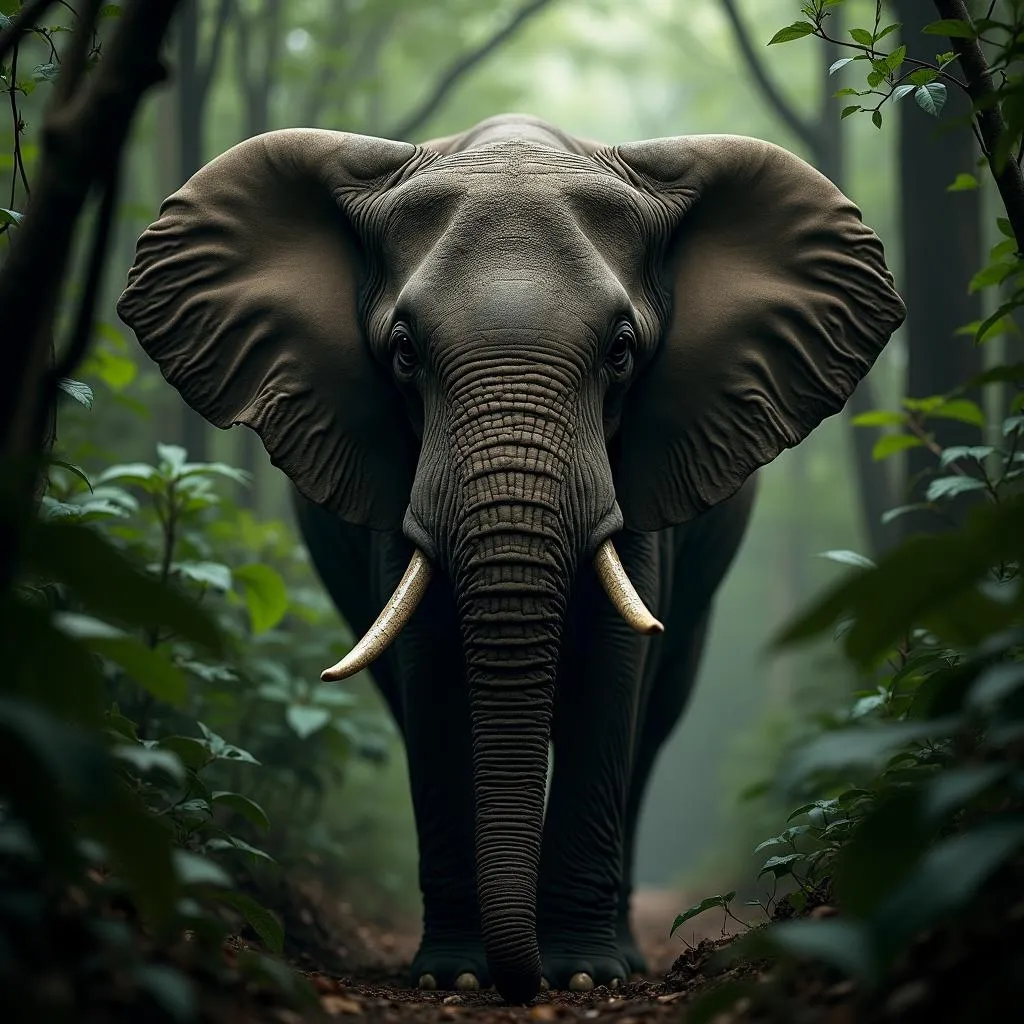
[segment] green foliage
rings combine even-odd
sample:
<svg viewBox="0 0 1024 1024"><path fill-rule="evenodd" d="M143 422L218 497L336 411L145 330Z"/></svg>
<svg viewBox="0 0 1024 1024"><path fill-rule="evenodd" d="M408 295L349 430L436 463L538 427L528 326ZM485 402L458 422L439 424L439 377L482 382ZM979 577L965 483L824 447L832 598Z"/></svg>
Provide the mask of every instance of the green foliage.
<svg viewBox="0 0 1024 1024"><path fill-rule="evenodd" d="M822 556L853 568L780 631L775 648L791 647L831 633L862 682L845 708L816 717L807 736L794 746L777 778L763 784L799 801L782 831L757 845L766 855L758 876L790 884L789 904L798 914L827 892L839 915L804 916L748 930L727 955L819 961L856 980L865 991L884 985L921 932L961 915L977 914L981 890L1024 850L1024 580L1020 571L1024 560L1024 365L996 365L950 394L904 399L900 410L875 410L854 419L857 426L898 430L879 439L874 457L887 458L914 446L934 456L922 503L891 509L886 518L928 508L952 527L940 533L914 535L873 562L843 549ZM886 53L877 43L898 26L881 25L879 3L873 26L850 30L857 56L833 64L833 73L856 61L865 62L869 89L857 96L881 96L875 107L913 91L922 109L939 116L954 52L908 70L905 47ZM1024 25L1024 5L1014 3L1005 24L989 19L933 22L926 34L985 42L1007 129L986 154L992 174L999 174L1006 153L1020 141L1024 120L1016 107L1023 80L1013 60ZM1006 298L990 317L959 331L978 344L1011 327L1010 315L1024 303L1024 267L1008 208L997 227L1005 237L969 285L971 291L1000 287ZM812 34L827 39L830 3L814 0L801 8L811 30L779 32L773 43ZM977 429L977 443L940 447L931 428L940 419L953 419ZM1004 412L992 420L972 395L996 385ZM710 1001L720 1010L754 989L739 987ZM724 901L714 896L681 915L677 924ZM950 188L951 193L979 186L976 177L963 173ZM775 888L761 908L771 916Z"/></svg>

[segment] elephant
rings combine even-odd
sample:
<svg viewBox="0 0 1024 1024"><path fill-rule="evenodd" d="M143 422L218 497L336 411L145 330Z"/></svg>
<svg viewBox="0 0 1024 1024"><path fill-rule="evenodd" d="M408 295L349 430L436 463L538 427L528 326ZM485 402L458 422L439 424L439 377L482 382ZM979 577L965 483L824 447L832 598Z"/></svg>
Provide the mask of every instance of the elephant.
<svg viewBox="0 0 1024 1024"><path fill-rule="evenodd" d="M297 517L314 564L341 614L362 639L321 678L336 681L369 667L405 739L418 837L424 932L411 977L421 988L495 988L509 1002L529 1002L543 986L582 990L621 983L644 966L628 922L633 846L644 789L659 749L680 717L697 674L715 594L741 543L754 500L756 472L842 407L906 315L879 241L852 202L811 166L777 145L737 135L687 135L614 145L576 138L533 116L508 114L420 145L322 129L288 128L247 139L207 164L170 198L140 240L117 311L186 402L217 427L246 424L295 486Z"/></svg>

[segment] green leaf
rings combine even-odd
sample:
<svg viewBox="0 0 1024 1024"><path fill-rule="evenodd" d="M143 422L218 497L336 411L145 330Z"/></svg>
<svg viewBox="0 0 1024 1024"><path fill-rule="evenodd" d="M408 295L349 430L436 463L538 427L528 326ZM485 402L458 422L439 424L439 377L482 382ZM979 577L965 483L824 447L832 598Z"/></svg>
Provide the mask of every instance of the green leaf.
<svg viewBox="0 0 1024 1024"><path fill-rule="evenodd" d="M932 511L934 507L926 503L914 503L889 509L882 513L880 520L884 526L896 519L911 512L920 511Z"/></svg>
<svg viewBox="0 0 1024 1024"><path fill-rule="evenodd" d="M875 568L875 562L865 556L850 550L838 549L818 553L816 557L821 557L840 564L868 569Z"/></svg>
<svg viewBox="0 0 1024 1024"><path fill-rule="evenodd" d="M174 706L182 706L188 697L187 681L176 665L161 651L152 649L120 630L92 617L75 613L65 612L54 615L55 623L62 632L84 644L87 648L117 664L136 682L159 700Z"/></svg>
<svg viewBox="0 0 1024 1024"><path fill-rule="evenodd" d="M945 84L940 82L930 82L919 87L914 94L918 106L927 113L936 117L940 115L946 101L947 93Z"/></svg>
<svg viewBox="0 0 1024 1024"><path fill-rule="evenodd" d="M249 485L252 481L252 475L245 470L223 463L215 462L213 463L190 463L183 466L180 474L180 478L218 476L226 478L243 485Z"/></svg>
<svg viewBox="0 0 1024 1024"><path fill-rule="evenodd" d="M299 737L304 739L321 729L330 721L331 713L327 708L305 705L290 705L286 712L286 719L291 728Z"/></svg>
<svg viewBox="0 0 1024 1024"><path fill-rule="evenodd" d="M254 846L235 836L228 836L208 839L205 845L207 850L226 851L230 850L243 853L255 859L276 863L274 859L265 851Z"/></svg>
<svg viewBox="0 0 1024 1024"><path fill-rule="evenodd" d="M194 737L182 736L167 736L157 741L157 747L172 751L187 767L197 772L214 758L207 745Z"/></svg>
<svg viewBox="0 0 1024 1024"><path fill-rule="evenodd" d="M255 825L265 830L270 828L270 822L266 813L259 804L247 797L236 792L226 791L215 791L212 795L212 799L215 805L223 805L240 814Z"/></svg>
<svg viewBox="0 0 1024 1024"><path fill-rule="evenodd" d="M85 375L98 377L113 391L120 392L137 377L138 367L134 360L127 356L112 352L107 345L94 345L83 364L82 371Z"/></svg>
<svg viewBox="0 0 1024 1024"><path fill-rule="evenodd" d="M253 929L271 952L280 955L283 951L284 929L273 913L253 899L245 894L236 890L223 890L216 893L217 900L231 907L240 913L245 920Z"/></svg>
<svg viewBox="0 0 1024 1024"><path fill-rule="evenodd" d="M232 573L228 566L220 563L203 561L172 562L171 572L192 581L213 587L216 590L223 592L230 590L232 585Z"/></svg>
<svg viewBox="0 0 1024 1024"><path fill-rule="evenodd" d="M706 898L699 903L692 906L684 912L676 917L670 932L670 938L684 924L695 917L713 908L725 908L735 898L736 892L732 891L724 895L720 894Z"/></svg>
<svg viewBox="0 0 1024 1024"><path fill-rule="evenodd" d="M979 183L977 179L974 175L967 173L958 173L952 184L947 187L947 191L953 192L973 190L979 188Z"/></svg>
<svg viewBox="0 0 1024 1024"><path fill-rule="evenodd" d="M164 964L142 963L133 968L132 975L137 985L149 993L170 1018L180 1024L185 1024L195 1019L196 1003L194 985L190 978L179 969Z"/></svg>
<svg viewBox="0 0 1024 1024"><path fill-rule="evenodd" d="M998 764L989 764L963 767L945 770L926 784L922 794L922 809L924 816L930 820L939 820L965 807L977 797L989 789L1005 776L1005 768ZM1024 682L1024 671L1019 678Z"/></svg>
<svg viewBox="0 0 1024 1024"><path fill-rule="evenodd" d="M158 456L166 470L168 476L172 479L177 479L186 463L187 451L182 446L161 443L157 443L156 448Z"/></svg>
<svg viewBox="0 0 1024 1024"><path fill-rule="evenodd" d="M832 64L829 69L829 74L832 75L845 66L853 61L854 58L841 58Z"/></svg>
<svg viewBox="0 0 1024 1024"><path fill-rule="evenodd" d="M904 83L897 86L893 91L893 98L894 102L898 102L915 89L913 85Z"/></svg>
<svg viewBox="0 0 1024 1024"><path fill-rule="evenodd" d="M770 873L777 879L786 875L792 874L792 868L795 863L805 860L807 855L797 852L788 854L774 856L766 859L756 877L761 878L765 873Z"/></svg>
<svg viewBox="0 0 1024 1024"><path fill-rule="evenodd" d="M103 470L97 479L97 483L101 484L115 481L142 486L145 490L152 490L150 483L159 475L156 468L145 463L132 463L130 464L117 464L110 466Z"/></svg>
<svg viewBox="0 0 1024 1024"><path fill-rule="evenodd" d="M902 451L924 445L923 440L913 435L905 434L894 434L881 437L872 448L872 459L880 461Z"/></svg>
<svg viewBox="0 0 1024 1024"><path fill-rule="evenodd" d="M1006 262L990 263L972 277L968 289L971 294L1000 284L1014 271L1015 267L1013 263Z"/></svg>
<svg viewBox="0 0 1024 1024"><path fill-rule="evenodd" d="M880 109L876 109L872 111L871 119L876 128L882 128L882 114Z"/></svg>
<svg viewBox="0 0 1024 1024"><path fill-rule="evenodd" d="M859 105L850 105L843 108L841 114L841 120L861 110L863 108Z"/></svg>
<svg viewBox="0 0 1024 1024"><path fill-rule="evenodd" d="M223 650L224 638L216 624L191 600L142 572L108 541L89 527L65 521L36 522L27 538L26 562L39 573L66 584L92 613L136 626L166 627L219 655Z"/></svg>
<svg viewBox="0 0 1024 1024"><path fill-rule="evenodd" d="M1024 662L1004 662L992 666L980 674L974 682L967 696L967 707L982 710L990 710L1024 685Z"/></svg>
<svg viewBox="0 0 1024 1024"><path fill-rule="evenodd" d="M955 731L960 725L960 718L948 717L943 719L891 723L881 726L861 726L829 732L813 739L796 750L790 757L782 774L783 783L787 788L820 772L847 771L851 769L875 770L896 751L910 743L943 737Z"/></svg>
<svg viewBox="0 0 1024 1024"><path fill-rule="evenodd" d="M776 32L767 45L778 44L795 40L815 33L815 28L812 23L805 21L798 21Z"/></svg>
<svg viewBox="0 0 1024 1024"><path fill-rule="evenodd" d="M129 745L115 745L111 751L113 756L129 765L136 773L145 774L155 770L162 771L179 784L184 783L186 777L184 764L173 751Z"/></svg>
<svg viewBox="0 0 1024 1024"><path fill-rule="evenodd" d="M964 446L952 446L943 450L940 459L940 468L945 468L954 462L965 459L981 463L996 451L995 447L990 445Z"/></svg>
<svg viewBox="0 0 1024 1024"><path fill-rule="evenodd" d="M776 950L796 957L817 959L837 968L848 976L870 981L878 975L877 958L867 926L859 921L832 918L819 920L804 919L780 922L767 929L766 939Z"/></svg>
<svg viewBox="0 0 1024 1024"><path fill-rule="evenodd" d="M946 36L952 38L975 39L977 34L973 26L968 22L958 19L942 19L925 25L921 31L925 34Z"/></svg>
<svg viewBox="0 0 1024 1024"><path fill-rule="evenodd" d="M923 86L933 82L938 76L938 72L932 69L922 68L911 73L908 77L910 82L916 86Z"/></svg>
<svg viewBox="0 0 1024 1024"><path fill-rule="evenodd" d="M897 948L915 934L968 903L988 876L1024 846L1024 820L1016 817L989 822L967 833L942 840L932 847L905 881L892 893L876 916L876 934L884 938L889 946Z"/></svg>
<svg viewBox="0 0 1024 1024"><path fill-rule="evenodd" d="M905 59L907 51L907 45L901 45L888 56L884 59L889 71L893 72L897 71Z"/></svg>
<svg viewBox="0 0 1024 1024"><path fill-rule="evenodd" d="M908 418L907 414L888 410L874 410L854 416L851 421L854 426L878 426L901 425L907 422Z"/></svg>
<svg viewBox="0 0 1024 1024"><path fill-rule="evenodd" d="M206 885L230 889L232 885L231 877L218 865L208 858L182 849L174 849L173 854L173 861L176 874L182 885Z"/></svg>
<svg viewBox="0 0 1024 1024"><path fill-rule="evenodd" d="M926 413L926 417L931 418L951 419L984 428L986 422L984 412L976 402L966 399L960 398L947 401L938 407Z"/></svg>
<svg viewBox="0 0 1024 1024"><path fill-rule="evenodd" d="M874 40L872 33L865 29L861 28L855 28L848 31L850 35L856 43L869 47L873 46Z"/></svg>
<svg viewBox="0 0 1024 1024"><path fill-rule="evenodd" d="M953 475L934 479L930 482L926 492L926 499L930 502L952 498L971 491L986 490L985 482L974 477L970 476Z"/></svg>
<svg viewBox="0 0 1024 1024"><path fill-rule="evenodd" d="M94 397L92 389L84 382L68 378L61 378L58 382L58 386L61 390L87 409L91 409L93 405Z"/></svg>
<svg viewBox="0 0 1024 1024"><path fill-rule="evenodd" d="M284 581L278 572L269 566L259 563L251 563L234 568L233 574L234 582L241 589L250 617L253 632L258 635L272 628L280 622L288 608L288 594Z"/></svg>
<svg viewBox="0 0 1024 1024"><path fill-rule="evenodd" d="M6 224L17 225L22 222L24 215L19 212L9 208L4 208L0 207L0 224Z"/></svg>

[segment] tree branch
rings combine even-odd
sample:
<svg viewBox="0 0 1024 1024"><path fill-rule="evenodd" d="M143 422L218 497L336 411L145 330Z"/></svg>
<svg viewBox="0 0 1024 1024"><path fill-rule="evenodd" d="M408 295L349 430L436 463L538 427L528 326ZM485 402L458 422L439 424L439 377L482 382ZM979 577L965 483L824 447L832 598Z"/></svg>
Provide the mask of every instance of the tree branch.
<svg viewBox="0 0 1024 1024"><path fill-rule="evenodd" d="M506 25L478 47L464 54L453 62L439 77L433 89L421 105L384 134L393 139L404 139L413 134L429 120L458 81L512 36L532 17L550 4L551 0L529 0L510 20Z"/></svg>
<svg viewBox="0 0 1024 1024"><path fill-rule="evenodd" d="M11 19L10 23L6 29L0 33L0 61L1 63L23 35L32 29L35 24L57 0L28 0Z"/></svg>
<svg viewBox="0 0 1024 1024"><path fill-rule="evenodd" d="M1016 241L1019 252L1024 252L1024 174L1012 154L1007 154L1002 169L996 166L995 155L1007 130L1007 126L997 99L997 95L990 69L980 44L976 39L951 38L952 47L958 55L965 78L967 90L974 105L974 117L980 138ZM963 0L933 0L941 19L957 19L972 25L972 19Z"/></svg>
<svg viewBox="0 0 1024 1024"><path fill-rule="evenodd" d="M769 103L781 119L790 129L809 149L815 150L817 143L814 127L797 113L776 86L755 47L736 6L735 0L720 0L731 25L736 41L750 71Z"/></svg>
<svg viewBox="0 0 1024 1024"><path fill-rule="evenodd" d="M377 62L380 53L397 20L396 12L389 11L370 24L359 47L355 59L348 64L338 83L338 90L344 91L352 87L367 75ZM330 86L338 80L339 69L335 64L328 62L321 66L306 103L301 124L311 126L316 124L321 117ZM333 25L334 35L327 41L327 51L341 46L346 39L346 24L339 18Z"/></svg>
<svg viewBox="0 0 1024 1024"><path fill-rule="evenodd" d="M65 99L56 91L42 130L42 153L30 203L0 274L0 308L4 309L7 344L4 372L0 377L0 456L31 457L37 450L38 407L52 398L45 392L44 379L48 369L48 342L61 285L67 270L74 229L89 193L106 188L114 173L141 95L165 75L158 56L170 19L179 0L135 0L124 5L121 18L100 65ZM82 21L77 31L91 34L92 26Z"/></svg>
<svg viewBox="0 0 1024 1024"><path fill-rule="evenodd" d="M234 0L220 0L214 27L214 32L209 51L205 61L197 60L196 75L198 82L197 88L200 99L204 98L208 91L219 60L227 27L234 15L239 14Z"/></svg>

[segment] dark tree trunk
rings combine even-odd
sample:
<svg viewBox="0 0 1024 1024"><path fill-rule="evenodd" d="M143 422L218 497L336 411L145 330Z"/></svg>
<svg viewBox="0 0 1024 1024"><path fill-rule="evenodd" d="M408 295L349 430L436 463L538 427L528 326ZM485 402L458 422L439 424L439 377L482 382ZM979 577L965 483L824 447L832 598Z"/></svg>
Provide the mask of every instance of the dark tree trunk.
<svg viewBox="0 0 1024 1024"><path fill-rule="evenodd" d="M916 398L948 392L982 370L982 350L974 346L969 338L955 335L956 329L982 316L980 296L967 294L968 282L981 264L982 251L980 191L965 191L952 196L945 190L958 173L971 171L978 154L972 134L960 127L950 129L949 122L968 113L967 99L952 88L940 122L918 109L909 96L901 105L899 141L900 189L904 270L901 280L908 309L906 394ZM945 39L921 34L923 26L934 19L934 8L917 0L896 0L895 6L909 56L930 61ZM977 428L951 420L939 420L933 423L935 438L941 446L978 443ZM908 495L919 499L923 488L914 478L935 466L935 459L925 448L914 448L908 454ZM909 523L910 516L901 519L909 527L938 525L934 517Z"/></svg>
<svg viewBox="0 0 1024 1024"><path fill-rule="evenodd" d="M178 185L184 184L202 165L203 151L205 90L203 89L199 69L199 21L198 0L184 0L178 14L176 27L178 155ZM180 426L181 441L192 461L206 461L208 427L204 419L182 402Z"/></svg>

